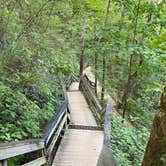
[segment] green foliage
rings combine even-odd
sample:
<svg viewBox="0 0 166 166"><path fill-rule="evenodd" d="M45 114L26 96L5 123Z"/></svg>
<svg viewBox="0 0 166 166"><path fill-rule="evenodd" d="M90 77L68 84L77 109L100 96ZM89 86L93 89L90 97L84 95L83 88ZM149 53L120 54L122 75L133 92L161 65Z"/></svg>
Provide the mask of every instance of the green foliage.
<svg viewBox="0 0 166 166"><path fill-rule="evenodd" d="M126 120L123 124L122 122L122 118L115 116L113 116L112 123L111 139L112 139L111 143L114 156L119 166L137 166L141 165L141 161L142 163L144 153L148 139L149 135L149 131L145 128L143 128L139 130L134 129L133 127L126 123Z"/></svg>
<svg viewBox="0 0 166 166"><path fill-rule="evenodd" d="M71 46L78 42L71 36L78 36L78 32L79 26L75 26L75 29L72 29L75 22L70 23L73 25L68 26L72 19L73 11L69 2L63 1L51 1L39 0L35 1L29 0L24 1L7 1L1 2L0 9L1 9L0 22L1 22L0 29L0 72L1 76L0 80L1 84L0 86L2 93L0 93L0 98L1 106L0 110L1 116L1 120L0 124L1 132L0 141L8 141L25 139L26 138L39 137L43 128L44 128L53 115L55 110L58 108L62 100L62 85L60 84L61 80L66 79L69 73L74 72L78 72L77 59L77 48L79 45L73 47Z"/></svg>
<svg viewBox="0 0 166 166"><path fill-rule="evenodd" d="M31 137L35 138L40 136L40 125L39 120L40 122L39 115L40 109L36 104L31 101L27 99L25 95L17 91L15 91L3 85L0 85L0 132L0 140L10 141L13 140L18 140L26 138Z"/></svg>
<svg viewBox="0 0 166 166"><path fill-rule="evenodd" d="M144 126L150 128L155 113L158 105L158 99L162 90L165 79L166 64L165 47L165 16L166 4L155 1L140 0L140 4L135 0L121 1L123 0L111 1L107 24L103 26L105 20L108 0L86 0L82 1L74 0L57 0L53 1L39 0L24 0L20 1L13 0L0 2L0 83L0 141L8 141L34 137L39 137L43 128L50 119L62 100L61 89L61 81L63 82L71 72L78 73L78 67L80 48L80 41L83 19L86 18L86 37L85 64L93 65L97 56L97 71L93 70L102 81L103 65L106 71L105 85L107 92L111 94L115 100L117 104L118 111L122 111L123 99L127 83L130 83L127 93L126 108L127 118L138 130L138 132L125 125L120 123L121 119L114 117L113 122L113 145L114 153L117 157L119 164L124 166L135 165L140 165L145 147L147 136L147 130L139 130ZM105 57L106 63L106 68L103 64L103 57Z"/></svg>

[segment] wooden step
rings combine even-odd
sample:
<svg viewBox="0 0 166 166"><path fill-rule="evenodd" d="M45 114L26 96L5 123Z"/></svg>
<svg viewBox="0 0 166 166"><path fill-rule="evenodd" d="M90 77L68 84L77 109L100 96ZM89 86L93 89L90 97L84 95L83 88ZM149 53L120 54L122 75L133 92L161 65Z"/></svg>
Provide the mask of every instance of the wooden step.
<svg viewBox="0 0 166 166"><path fill-rule="evenodd" d="M53 162L53 166L96 166L98 161L99 155L101 151L103 143L103 131L95 130L84 130L74 129L70 129L68 130L67 130L64 136L56 154Z"/></svg>

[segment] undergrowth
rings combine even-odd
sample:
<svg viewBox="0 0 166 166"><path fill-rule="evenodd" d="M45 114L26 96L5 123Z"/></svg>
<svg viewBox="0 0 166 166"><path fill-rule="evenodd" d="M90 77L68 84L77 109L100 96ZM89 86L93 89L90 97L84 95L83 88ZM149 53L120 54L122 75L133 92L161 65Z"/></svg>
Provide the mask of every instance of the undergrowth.
<svg viewBox="0 0 166 166"><path fill-rule="evenodd" d="M122 123L122 118L117 116L113 116L112 120L111 143L114 156L118 164L118 166L137 166L141 165L146 147L149 135L149 131L145 128L140 129L142 130L137 130L133 128L128 126L127 122Z"/></svg>

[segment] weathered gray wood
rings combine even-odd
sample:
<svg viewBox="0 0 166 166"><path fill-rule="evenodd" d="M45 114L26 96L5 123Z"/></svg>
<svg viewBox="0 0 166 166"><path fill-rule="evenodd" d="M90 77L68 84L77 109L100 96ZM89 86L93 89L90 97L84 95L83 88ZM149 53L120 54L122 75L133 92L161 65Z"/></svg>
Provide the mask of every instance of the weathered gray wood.
<svg viewBox="0 0 166 166"><path fill-rule="evenodd" d="M94 94L93 93L91 89L88 85L88 84L87 80L83 77L80 79L82 79L82 83L84 87L82 88L85 88L88 92L90 96L93 101L93 102L97 108L99 113L102 111L102 108L98 100Z"/></svg>
<svg viewBox="0 0 166 166"><path fill-rule="evenodd" d="M40 139L35 139L37 140L29 140L16 142L0 144L0 160L2 160L17 156L23 154L39 150L44 148L44 140Z"/></svg>
<svg viewBox="0 0 166 166"><path fill-rule="evenodd" d="M112 152L110 148L104 145L103 146L103 147L98 160L97 166L117 166L116 161L114 159Z"/></svg>
<svg viewBox="0 0 166 166"><path fill-rule="evenodd" d="M48 125L43 133L43 136L42 136L46 143L47 146L47 144L49 141L49 140L54 132L56 128L56 126L59 122L60 118L61 119L63 113L64 116L65 111L68 107L68 102L66 99L62 104L60 108L55 114L52 120L49 125Z"/></svg>
<svg viewBox="0 0 166 166"><path fill-rule="evenodd" d="M46 142L46 146L47 145L50 139L54 133L55 130L59 124L59 123L64 115L65 114L65 110L60 116L57 121L55 125L54 125L47 138L45 142Z"/></svg>
<svg viewBox="0 0 166 166"><path fill-rule="evenodd" d="M69 125L69 127L67 128L71 129L75 129L88 130L95 130L98 131L96 130L101 131L104 129L102 127L98 126L94 126L80 125L71 125L73 124Z"/></svg>
<svg viewBox="0 0 166 166"><path fill-rule="evenodd" d="M79 80L74 74L70 74L67 80L66 85L66 89L68 89L73 82L79 82Z"/></svg>
<svg viewBox="0 0 166 166"><path fill-rule="evenodd" d="M105 116L104 131L104 145L109 146L110 145L111 137L110 139L111 135L111 111L112 109L110 104L107 104Z"/></svg>
<svg viewBox="0 0 166 166"><path fill-rule="evenodd" d="M55 166L95 166L97 165L97 161L101 151L103 142L103 131L88 130L70 129L66 131L61 143L59 147L55 157L52 165Z"/></svg>
<svg viewBox="0 0 166 166"><path fill-rule="evenodd" d="M56 132L54 137L52 141L47 149L47 155L50 156L51 156L52 150L53 150L57 140L65 124L67 120L67 113L63 118L59 126L57 131Z"/></svg>
<svg viewBox="0 0 166 166"><path fill-rule="evenodd" d="M0 162L0 166L7 166L7 160L3 160L1 161Z"/></svg>
<svg viewBox="0 0 166 166"><path fill-rule="evenodd" d="M42 157L37 159L23 165L21 166L40 166L44 164L46 164L46 157L44 156Z"/></svg>
<svg viewBox="0 0 166 166"><path fill-rule="evenodd" d="M83 95L80 91L76 92L67 92L69 100L69 104L71 108L70 112L71 118L71 123L77 125L86 125L93 126L97 125L92 113L88 105L88 104Z"/></svg>
<svg viewBox="0 0 166 166"><path fill-rule="evenodd" d="M92 88L95 88L95 83L90 80L86 74L84 74L84 77Z"/></svg>
<svg viewBox="0 0 166 166"><path fill-rule="evenodd" d="M110 104L107 104L105 115L104 131L104 138L102 150L99 157L98 161L97 166L117 166L116 162L113 156L112 152L110 148L111 138L111 111L112 109Z"/></svg>

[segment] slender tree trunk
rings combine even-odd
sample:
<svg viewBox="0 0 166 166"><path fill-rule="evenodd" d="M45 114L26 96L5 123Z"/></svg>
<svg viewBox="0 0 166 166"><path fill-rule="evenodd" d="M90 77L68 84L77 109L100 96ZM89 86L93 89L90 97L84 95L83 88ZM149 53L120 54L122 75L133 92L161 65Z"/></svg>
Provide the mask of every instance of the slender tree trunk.
<svg viewBox="0 0 166 166"><path fill-rule="evenodd" d="M108 21L108 16L110 12L110 10L111 0L108 0L108 2L106 14L104 25L104 27L105 27Z"/></svg>
<svg viewBox="0 0 166 166"><path fill-rule="evenodd" d="M101 98L102 102L104 99L105 87L105 83L106 69L106 56L104 51L103 58L103 69L102 82L102 87Z"/></svg>
<svg viewBox="0 0 166 166"><path fill-rule="evenodd" d="M83 29L82 31L81 42L82 45L81 46L80 61L80 74L79 72L80 78L83 76L84 64L84 55L85 45L85 41L86 27L86 18L84 18ZM79 88L81 91L81 85L82 83L80 79Z"/></svg>
<svg viewBox="0 0 166 166"><path fill-rule="evenodd" d="M85 41L86 27L86 19L84 19L83 28L81 39L81 44L82 44L81 48L80 59L80 78L83 74L84 64L84 55L85 45Z"/></svg>
<svg viewBox="0 0 166 166"><path fill-rule="evenodd" d="M94 50L95 58L95 93L97 96L97 77L98 63L98 54L96 50L97 49ZM96 18L95 16L94 27L95 36L94 39L94 49L95 47L96 49L96 44L98 41L98 39L96 35Z"/></svg>
<svg viewBox="0 0 166 166"><path fill-rule="evenodd" d="M97 94L97 77L98 63L98 55L95 50L95 94Z"/></svg>
<svg viewBox="0 0 166 166"><path fill-rule="evenodd" d="M120 22L119 31L119 35L120 37L120 33L122 29L122 24L123 26L122 22L124 17L124 6L122 1L122 5L120 11L120 15L119 13L120 17Z"/></svg>
<svg viewBox="0 0 166 166"><path fill-rule="evenodd" d="M161 95L160 102L160 109L156 116L155 116L152 129L151 132L150 138L147 146L143 161L142 166L166 166L166 86L165 86L163 94Z"/></svg>
<svg viewBox="0 0 166 166"><path fill-rule="evenodd" d="M125 118L126 109L127 105L127 100L130 92L132 80L135 77L132 77L136 74L132 74L132 67L134 59L134 55L132 54L130 55L129 66L129 70L127 83L126 83L124 91L122 98L122 102L123 114L123 118ZM137 43L136 38L137 28L138 18L140 7L141 0L138 0L138 6L137 4L136 14L134 26L133 33L132 43L134 44ZM137 70L136 73L137 75Z"/></svg>
<svg viewBox="0 0 166 166"><path fill-rule="evenodd" d="M105 100L104 99L105 87L105 83L106 69L106 57L105 52L104 50L103 59L103 68L102 83L102 88L101 97L101 101ZM108 0L107 11L106 10L106 15L104 23L104 27L107 25L109 13L110 11L111 0Z"/></svg>

